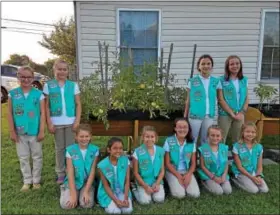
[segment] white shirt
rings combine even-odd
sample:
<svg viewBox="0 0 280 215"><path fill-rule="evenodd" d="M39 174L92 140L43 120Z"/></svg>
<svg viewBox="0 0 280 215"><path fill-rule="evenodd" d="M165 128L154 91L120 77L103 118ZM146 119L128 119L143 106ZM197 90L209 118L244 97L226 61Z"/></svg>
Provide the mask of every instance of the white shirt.
<svg viewBox="0 0 280 215"><path fill-rule="evenodd" d="M44 99L46 97L42 94L40 97L40 101ZM29 94L29 91L28 93L24 93L24 96L26 99ZM9 92L8 97L12 98L11 97L10 93Z"/></svg>
<svg viewBox="0 0 280 215"><path fill-rule="evenodd" d="M154 160L156 152L156 146L155 145L153 146L154 150L154 154L152 155L149 154L151 158L152 162L154 162ZM135 150L132 156L137 160L138 160L138 157Z"/></svg>
<svg viewBox="0 0 280 215"><path fill-rule="evenodd" d="M237 104L239 108L240 95L239 84L239 79L237 78L235 79L231 79L232 82L235 88L237 97ZM248 81L247 83L247 89L248 87Z"/></svg>
<svg viewBox="0 0 280 215"><path fill-rule="evenodd" d="M120 186L117 179L117 166L116 165L112 165L114 170L115 182L115 193L118 194L122 193L121 188L120 190ZM130 161L128 159L128 165L130 165Z"/></svg>
<svg viewBox="0 0 280 215"><path fill-rule="evenodd" d="M184 158L183 149L186 144L186 141L184 141L183 145L180 145L178 139L177 142L178 146L179 144L180 155L178 167L178 171L184 171L186 170L186 166ZM163 147L166 152L169 152L170 150L169 145L167 141L166 140ZM192 153L193 151L193 153L196 152L196 148L194 143L193 145L194 145Z"/></svg>
<svg viewBox="0 0 280 215"><path fill-rule="evenodd" d="M218 155L219 157L219 152L218 151L214 152L212 151L215 157L217 166L219 167L220 165L219 158Z"/></svg>
<svg viewBox="0 0 280 215"><path fill-rule="evenodd" d="M199 77L203 85L205 90L206 102L206 115L210 113L210 109L209 94L209 89L210 77L212 76L207 77L209 78L204 78L203 76L199 75ZM220 81L219 81L216 89L222 89L222 87ZM187 87L188 88L191 90L191 83L189 80Z"/></svg>
<svg viewBox="0 0 280 215"><path fill-rule="evenodd" d="M51 117L51 122L52 120L53 125L70 125L74 123L76 117L70 117L66 116L66 107L64 93L64 86L63 86L61 87L60 87L62 99L62 115L60 116ZM74 95L76 95L80 93L80 91L77 83L75 83ZM48 85L46 84L44 84L44 88L43 90L44 94L49 95Z"/></svg>

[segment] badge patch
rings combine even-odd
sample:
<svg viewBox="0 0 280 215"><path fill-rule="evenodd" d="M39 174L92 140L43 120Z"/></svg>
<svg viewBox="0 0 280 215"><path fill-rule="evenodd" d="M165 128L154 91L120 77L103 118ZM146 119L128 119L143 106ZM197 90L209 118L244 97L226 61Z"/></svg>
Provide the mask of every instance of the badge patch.
<svg viewBox="0 0 280 215"><path fill-rule="evenodd" d="M228 86L230 83L227 81L223 81L222 84L224 86Z"/></svg>
<svg viewBox="0 0 280 215"><path fill-rule="evenodd" d="M24 134L25 133L24 130L24 126L18 126L17 128L16 126L17 133L20 134Z"/></svg>
<svg viewBox="0 0 280 215"><path fill-rule="evenodd" d="M53 83L49 83L48 87L49 86L51 88L56 88L57 86L57 84Z"/></svg>
<svg viewBox="0 0 280 215"><path fill-rule="evenodd" d="M29 119L30 118L34 118L35 115L33 111L32 111L28 112Z"/></svg>

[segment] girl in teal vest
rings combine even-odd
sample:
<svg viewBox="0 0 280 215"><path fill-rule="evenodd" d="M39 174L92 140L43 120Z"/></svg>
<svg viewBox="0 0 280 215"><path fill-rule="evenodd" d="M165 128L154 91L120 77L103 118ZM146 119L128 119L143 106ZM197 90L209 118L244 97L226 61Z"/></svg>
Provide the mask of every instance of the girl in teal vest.
<svg viewBox="0 0 280 215"><path fill-rule="evenodd" d="M229 181L228 170L228 146L221 142L222 138L222 129L215 125L211 125L208 130L208 142L199 147L200 159L200 165L197 170L199 178L201 179L204 186L209 192L219 195L226 194L230 194L232 191L231 185Z"/></svg>
<svg viewBox="0 0 280 215"><path fill-rule="evenodd" d="M244 116L248 108L248 81L247 77L243 76L243 69L241 60L237 55L233 55L228 57L225 63L225 74L220 78L222 87L222 89L218 91L219 105L218 114L219 112L218 123L222 129L224 141L225 142L227 137L228 131L231 129L232 142L238 142L239 138L241 127L244 122Z"/></svg>
<svg viewBox="0 0 280 215"><path fill-rule="evenodd" d="M140 204L147 204L151 203L152 199L156 202L160 203L164 202L165 194L163 185L164 169L164 148L154 145L158 141L158 137L155 128L151 126L144 126L142 132L142 139L143 143L140 147L136 148L133 154L133 170L135 178L137 182L137 189L133 191L134 194L137 200Z"/></svg>
<svg viewBox="0 0 280 215"><path fill-rule="evenodd" d="M196 149L191 133L191 128L189 124L185 118L179 118L175 120L174 131L174 135L167 138L164 145L165 153L165 161L166 171L165 176L169 186L170 191L172 196L179 198L183 198L187 194L188 196L196 198L200 196L200 193L198 185L193 173L195 172L196 164Z"/></svg>
<svg viewBox="0 0 280 215"><path fill-rule="evenodd" d="M8 120L11 140L16 143L17 154L20 162L20 166L23 177L23 181L24 185L22 186L21 191L28 191L33 183L33 189L39 189L40 187L42 164L43 160L42 149L42 144L41 142L44 138L45 112L44 96L42 92L32 87L32 83L34 79L34 70L27 66L23 66L18 71L18 78L20 85L20 87L14 89L9 92L8 105ZM30 165L30 154L32 157L33 165L32 172Z"/></svg>
<svg viewBox="0 0 280 215"><path fill-rule="evenodd" d="M189 80L187 88L187 97L185 107L184 118L188 117L190 125L192 128L192 134L194 141L198 146L197 140L200 132L200 142L201 144L207 141L207 130L213 123L214 118L215 114L217 95L217 90L221 88L220 79L216 78L211 75L212 69L214 65L212 57L209 55L202 55L199 59L197 63L197 69L200 73Z"/></svg>
<svg viewBox="0 0 280 215"><path fill-rule="evenodd" d="M132 206L131 193L129 188L130 182L130 163L128 157L123 154L123 143L121 139L114 137L108 141L107 150L108 156L98 163L98 168L99 174L101 179L99 184L97 197L99 203L101 207L105 208L106 213L111 214L132 213Z"/></svg>
<svg viewBox="0 0 280 215"><path fill-rule="evenodd" d="M233 181L237 186L246 191L250 193L255 193L259 192L266 193L269 191L268 187L264 179L262 162L263 160L262 155L263 157L263 148L261 144L257 142L257 127L252 123L247 123L242 126L240 135L241 137L240 141L235 143L232 150L233 154L234 160L232 164L231 169L234 175Z"/></svg>
<svg viewBox="0 0 280 215"><path fill-rule="evenodd" d="M93 207L94 201L94 188L93 181L94 183L96 165L98 161L99 155L99 151L98 147L92 144L91 141L92 134L91 132L92 128L88 125L80 125L76 130L76 137L75 135L76 142L66 148L66 159L67 175L61 188L60 204L63 209L70 209L75 208L78 204L84 208L89 208Z"/></svg>
<svg viewBox="0 0 280 215"><path fill-rule="evenodd" d="M54 134L55 138L56 164L55 169L57 176L56 182L59 184L63 183L65 175L65 151L66 147L75 142L74 133L80 122L81 114L80 92L77 83L67 80L69 71L68 70L68 65L64 60L59 59L55 61L53 68L54 70L55 79L48 81L44 86L43 91L46 96L46 114L48 129L50 133Z"/></svg>

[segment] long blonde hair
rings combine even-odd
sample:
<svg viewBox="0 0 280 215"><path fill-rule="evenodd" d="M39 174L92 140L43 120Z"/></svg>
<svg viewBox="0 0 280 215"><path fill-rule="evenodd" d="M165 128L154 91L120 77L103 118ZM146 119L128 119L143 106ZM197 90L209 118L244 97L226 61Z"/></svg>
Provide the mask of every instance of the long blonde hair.
<svg viewBox="0 0 280 215"><path fill-rule="evenodd" d="M253 127L256 133L256 137L252 140L252 143L255 144L260 140L258 140L258 136L257 134L258 130L256 126L253 122L247 122L243 124L241 128L240 135L240 140L237 142L241 143L239 144L244 143L244 139L243 135L244 131L247 127Z"/></svg>

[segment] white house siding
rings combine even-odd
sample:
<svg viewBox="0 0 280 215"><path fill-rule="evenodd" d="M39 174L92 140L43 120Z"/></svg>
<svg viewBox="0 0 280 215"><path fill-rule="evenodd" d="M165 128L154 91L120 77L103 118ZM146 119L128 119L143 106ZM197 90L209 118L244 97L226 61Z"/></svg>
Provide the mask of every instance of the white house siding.
<svg viewBox="0 0 280 215"><path fill-rule="evenodd" d="M80 77L88 75L92 73L97 66L91 63L99 59L97 40L104 41L110 45L109 49L110 53L116 50L117 42L117 8L161 9L161 45L164 49L164 61L167 62L170 43L174 43L174 48L171 63L171 73L176 74L180 86L186 86L184 79L189 78L191 68L193 49L194 44L197 44L196 63L199 56L203 54L210 54L214 59L214 67L213 74L216 76L222 75L224 71L224 63L228 55L235 54L240 56L243 62L244 73L249 79L249 91L250 103L257 103L258 100L252 89L258 85L257 73L261 19L261 9L274 9L279 7L279 2L269 2L267 1L257 2L164 2L149 2L78 2L76 7L77 15L79 63ZM113 60L113 55L109 54L110 60ZM278 89L280 84L274 84Z"/></svg>

